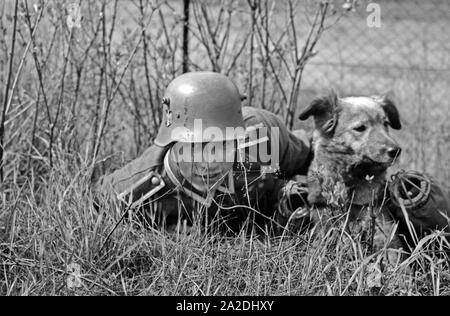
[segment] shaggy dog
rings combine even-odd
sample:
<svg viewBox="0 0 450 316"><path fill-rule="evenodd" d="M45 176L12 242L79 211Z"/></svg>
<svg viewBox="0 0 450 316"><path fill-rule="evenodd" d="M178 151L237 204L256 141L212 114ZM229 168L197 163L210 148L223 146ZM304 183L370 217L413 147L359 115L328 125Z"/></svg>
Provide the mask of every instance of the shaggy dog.
<svg viewBox="0 0 450 316"><path fill-rule="evenodd" d="M334 92L327 96L316 99L302 112L299 118L303 121L313 116L315 124L313 137L314 157L308 173L308 202L317 207L318 212L312 215L313 221L323 221L324 212L325 208L331 208L349 210L348 217L349 227L357 228L358 232L367 233L370 226L375 226L375 217L379 228L384 227L386 222L390 223L389 215L383 209L386 184L386 170L394 163L401 153L401 149L397 143L389 134L389 129L402 129L398 110L392 101L385 97L359 97L339 98ZM384 236L390 233L384 231ZM372 233L372 244L374 242Z"/></svg>

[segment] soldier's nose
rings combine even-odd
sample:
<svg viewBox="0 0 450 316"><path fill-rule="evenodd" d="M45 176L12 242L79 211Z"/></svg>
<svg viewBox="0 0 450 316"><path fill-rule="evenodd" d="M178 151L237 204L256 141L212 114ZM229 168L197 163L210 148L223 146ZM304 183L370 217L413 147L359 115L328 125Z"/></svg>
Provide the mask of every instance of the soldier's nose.
<svg viewBox="0 0 450 316"><path fill-rule="evenodd" d="M401 155L402 149L399 147L392 147L387 150L387 152L388 156L393 159L397 158Z"/></svg>

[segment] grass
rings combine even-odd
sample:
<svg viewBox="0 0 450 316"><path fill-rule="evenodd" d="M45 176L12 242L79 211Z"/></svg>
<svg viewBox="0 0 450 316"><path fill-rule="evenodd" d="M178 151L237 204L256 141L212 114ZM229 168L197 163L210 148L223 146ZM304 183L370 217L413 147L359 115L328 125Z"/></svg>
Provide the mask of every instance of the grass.
<svg viewBox="0 0 450 316"><path fill-rule="evenodd" d="M0 292L6 295L445 295L449 294L450 276L448 262L432 251L431 239L419 245L411 258L402 264L386 267L379 282L373 264L385 256L384 250L369 254L358 240L353 240L343 232L343 219L331 227L314 229L302 235L287 235L283 237L249 236L243 233L235 237L225 237L222 233L206 232L202 226L194 226L188 234L182 230L175 233L144 229L136 223L123 223L113 230L120 217L120 211L114 201L109 201L100 212L94 210L88 186L89 176L88 169L80 165L74 177L70 170L75 167L66 164L56 165L47 183L41 183L37 190L34 176L14 190L7 192L9 202L2 213L1 242L0 254L2 263ZM78 287L68 287L68 267L72 264L80 265L81 281ZM443 237L431 236L438 241Z"/></svg>
<svg viewBox="0 0 450 316"><path fill-rule="evenodd" d="M304 234L280 237L239 235L230 238L195 225L189 234L144 229L136 223L122 223L115 228L121 213L114 201L108 201L99 213L93 207L93 197L89 189L94 147L99 146L99 157L122 151L127 159L134 157L151 143L156 131L159 101L164 87L179 71L180 59L180 1L161 2L161 14L144 0L148 36L147 63L150 70L149 78L145 75L138 6L118 4L120 9L114 11L114 1L104 7L105 17L99 16L103 6L97 1L83 1L84 22L81 30L76 29L71 42L65 23L64 3L53 1L47 6L35 34L32 49L26 56L5 122L5 181L1 184L0 209L0 294L7 295L448 295L450 291L450 267L433 249L442 245L441 235L433 235L421 242L407 261L393 266L386 266L382 274L377 274L374 264L384 257L384 251L366 253L364 247L343 232L343 219L331 227L319 227ZM345 16L319 40L318 53L305 68L298 108L330 86L336 87L343 94L376 94L388 89L393 91L406 128L396 135L404 150L400 168L424 170L446 183L450 178L448 119L448 58L448 32L440 32L441 26L448 26L448 16L444 15L445 2L435 0L427 4L381 1L384 26L378 30L368 30L364 25L364 6L352 15ZM267 53L259 44L254 47L253 105L265 107L283 113L282 91L277 82L277 72L287 93L291 90L291 83L282 56L291 68L292 37L290 33L279 42L284 51ZM228 35L230 44L224 47L216 66L225 69L237 58L229 73L248 94L249 46L238 56L243 38L242 30L249 30L249 8L242 4L232 6L232 26L229 35L223 22L218 29L218 38ZM0 80L2 88L6 82L12 29L8 27L14 2L6 1L0 7L0 31L8 35L0 38ZM191 69L210 69L212 65L204 43L194 36L191 43ZM20 15L13 69L16 76L24 49L31 38L24 15ZM269 24L271 34L276 38L283 32L286 20L286 2L277 2ZM80 287L69 287L71 263L80 266L81 282ZM297 14L298 37L300 46L306 35L303 14ZM43 80L41 88L32 54L37 53ZM219 9L216 3L207 8L217 17ZM32 21L39 15L29 2ZM105 123L104 134L99 137L101 121ZM138 42L139 48L133 58L129 59ZM199 37L198 24L194 20L194 31ZM205 16L199 15L199 21L205 24ZM276 69L268 67L270 57ZM66 52L68 62L63 72Z"/></svg>

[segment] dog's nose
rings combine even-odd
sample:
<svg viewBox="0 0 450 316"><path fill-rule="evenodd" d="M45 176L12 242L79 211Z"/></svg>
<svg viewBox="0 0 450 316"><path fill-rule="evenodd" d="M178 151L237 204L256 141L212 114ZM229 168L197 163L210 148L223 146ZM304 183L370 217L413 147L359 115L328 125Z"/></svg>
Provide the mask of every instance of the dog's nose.
<svg viewBox="0 0 450 316"><path fill-rule="evenodd" d="M399 147L392 147L387 150L387 153L389 157L395 159L393 158L397 158L401 155L402 149Z"/></svg>

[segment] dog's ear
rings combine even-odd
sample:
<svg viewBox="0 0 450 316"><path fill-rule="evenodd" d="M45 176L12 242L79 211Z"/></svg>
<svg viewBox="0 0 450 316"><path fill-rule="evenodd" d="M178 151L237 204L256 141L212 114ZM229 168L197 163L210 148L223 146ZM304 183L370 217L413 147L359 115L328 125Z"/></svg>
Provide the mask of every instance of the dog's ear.
<svg viewBox="0 0 450 316"><path fill-rule="evenodd" d="M394 102L387 96L383 96L383 97L377 99L386 114L387 117L389 121L390 125L393 129L400 130L402 127L400 119L400 115L398 110Z"/></svg>
<svg viewBox="0 0 450 316"><path fill-rule="evenodd" d="M314 117L315 123L316 128L321 130L328 134L333 133L335 128L337 124L337 115L338 97L336 93L333 91L326 96L315 99L307 108L303 110L299 117L300 120L307 120L310 116Z"/></svg>
<svg viewBox="0 0 450 316"><path fill-rule="evenodd" d="M333 91L326 96L314 99L308 107L302 111L299 117L300 120L306 120L312 116L314 117L323 116L333 112L337 105L338 101L338 95Z"/></svg>

